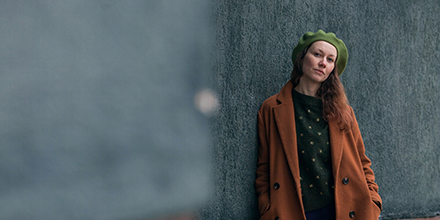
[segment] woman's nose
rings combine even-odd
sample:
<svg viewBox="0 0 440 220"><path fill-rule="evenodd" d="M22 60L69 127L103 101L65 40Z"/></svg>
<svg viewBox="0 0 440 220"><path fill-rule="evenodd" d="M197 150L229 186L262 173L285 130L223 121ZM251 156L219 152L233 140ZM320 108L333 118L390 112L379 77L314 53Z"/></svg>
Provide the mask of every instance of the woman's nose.
<svg viewBox="0 0 440 220"><path fill-rule="evenodd" d="M325 60L326 59L322 59L319 63L319 65L325 68L327 64Z"/></svg>

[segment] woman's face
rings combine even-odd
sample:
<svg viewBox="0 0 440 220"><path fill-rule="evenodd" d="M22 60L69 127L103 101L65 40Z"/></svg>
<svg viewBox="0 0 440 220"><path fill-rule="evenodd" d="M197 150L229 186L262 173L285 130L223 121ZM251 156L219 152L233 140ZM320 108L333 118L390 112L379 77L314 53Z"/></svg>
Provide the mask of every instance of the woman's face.
<svg viewBox="0 0 440 220"><path fill-rule="evenodd" d="M325 41L315 41L309 48L303 60L302 67L303 75L301 78L300 83L310 83L314 84L319 83L319 84L326 80L332 71L333 71L337 56L337 51L335 47L331 44Z"/></svg>

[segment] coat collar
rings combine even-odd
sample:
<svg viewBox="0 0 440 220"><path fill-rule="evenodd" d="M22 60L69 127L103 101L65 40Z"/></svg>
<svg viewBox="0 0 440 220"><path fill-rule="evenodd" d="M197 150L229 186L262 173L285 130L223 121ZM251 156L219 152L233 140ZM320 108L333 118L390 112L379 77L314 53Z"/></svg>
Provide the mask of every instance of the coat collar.
<svg viewBox="0 0 440 220"><path fill-rule="evenodd" d="M297 143L295 120L294 109L292 97L293 84L290 80L281 90L277 97L278 105L274 107L274 116L283 147L288 163L296 184L297 190L300 190L300 182L299 178L300 176ZM334 177L337 177L339 173L339 169L342 157L343 149L343 143L344 136L343 132L340 128L337 120L333 119L328 121L331 152L333 173Z"/></svg>
<svg viewBox="0 0 440 220"><path fill-rule="evenodd" d="M284 104L293 103L292 96L293 83L289 80L290 81L286 84L284 86L278 94L277 96L277 100L280 104ZM292 112L293 110L293 104L292 106Z"/></svg>

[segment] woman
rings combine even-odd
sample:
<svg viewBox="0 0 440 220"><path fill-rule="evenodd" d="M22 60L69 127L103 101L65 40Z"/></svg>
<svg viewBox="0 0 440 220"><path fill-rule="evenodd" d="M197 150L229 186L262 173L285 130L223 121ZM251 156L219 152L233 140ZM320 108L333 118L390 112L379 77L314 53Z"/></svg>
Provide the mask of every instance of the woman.
<svg viewBox="0 0 440 220"><path fill-rule="evenodd" d="M260 142L257 171L256 188L261 219L290 220L305 219L309 220L318 219L352 219L367 220L378 219L382 205L370 160L367 158L359 128L352 109L348 104L343 87L338 77L344 70L347 62L348 54L345 44L332 33L326 33L321 30L315 33L308 32L301 38L292 55L294 66L290 80L279 93L267 99L262 105L258 113L258 129Z"/></svg>

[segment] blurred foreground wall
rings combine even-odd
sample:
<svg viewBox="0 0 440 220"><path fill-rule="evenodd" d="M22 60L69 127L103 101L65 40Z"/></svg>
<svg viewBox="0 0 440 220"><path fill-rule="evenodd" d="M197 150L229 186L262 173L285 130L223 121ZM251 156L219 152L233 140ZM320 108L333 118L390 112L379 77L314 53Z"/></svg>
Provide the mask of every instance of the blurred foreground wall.
<svg viewBox="0 0 440 220"><path fill-rule="evenodd" d="M206 2L201 0L124 1L110 0L42 0L36 1L6 0L0 2L0 219L148 219L190 211L204 203L209 196L209 175L211 171L209 149L211 145L207 117L212 110L212 93L207 86L209 70L209 8Z"/></svg>
<svg viewBox="0 0 440 220"><path fill-rule="evenodd" d="M287 0L268 1L250 0L246 1L216 0L213 15L215 22L215 45L213 57L214 83L221 102L221 109L213 119L215 168L213 174L215 181L215 197L199 212L202 219L257 219L258 215L254 184L257 154L257 136L256 129L257 111L264 100L279 91L289 78L292 67L290 56L300 37L306 32L320 29L334 33L346 43L349 53L348 65L341 78L346 88L346 92L358 119L368 155L372 161L383 202L382 219L429 217L439 215L440 205L440 0L384 0L349 1Z"/></svg>

